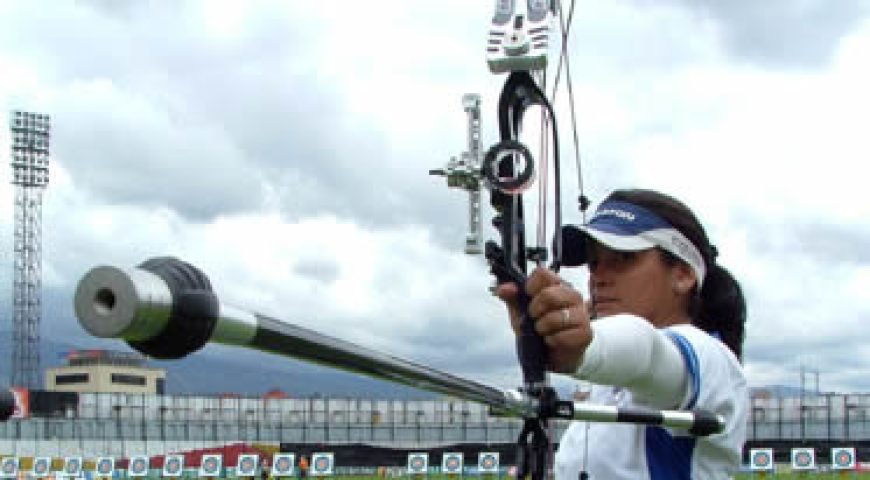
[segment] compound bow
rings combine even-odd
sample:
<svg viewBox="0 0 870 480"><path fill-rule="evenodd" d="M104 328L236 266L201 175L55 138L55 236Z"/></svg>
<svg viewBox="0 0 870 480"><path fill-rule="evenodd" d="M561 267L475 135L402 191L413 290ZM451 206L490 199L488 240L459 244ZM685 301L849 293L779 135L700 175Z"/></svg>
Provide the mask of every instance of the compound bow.
<svg viewBox="0 0 870 480"><path fill-rule="evenodd" d="M554 417L573 418L573 403L559 400L546 378L547 350L543 338L536 332L528 311L529 299L524 290L528 261L540 265L548 259L547 249L540 240L547 228L540 224L538 243L535 247L526 247L522 192L534 181L535 163L530 151L519 139L524 113L531 106L541 106L544 111L544 125L549 125L552 136L553 168L554 235L549 269L558 271L562 261L560 166L557 129L553 107L531 72L546 70L548 48L557 5L554 0L526 0L525 4L514 0L498 0L489 34L487 49L487 62L492 73L509 73L498 102L498 122L500 141L488 150L480 165L475 162L479 141L479 127L475 127L477 98L466 96L464 100L470 123L470 151L461 161L451 160L445 169L429 172L447 177L449 186L465 189L470 195L470 230L466 244L467 253L480 253L479 193L482 184L490 190L490 203L496 213L492 224L498 230L501 242L487 241L484 253L497 283L512 282L519 286L518 302L522 315L517 343L517 352L523 375L523 393L537 400L537 415L526 418L518 442L518 478L543 479L546 471L546 455L550 443L546 432L548 419ZM543 157L541 164L541 213L546 205L546 164ZM581 180L580 210L584 212L588 202L582 192ZM563 55L560 59L560 69L567 37L567 28L563 26ZM546 221L543 213L538 222Z"/></svg>

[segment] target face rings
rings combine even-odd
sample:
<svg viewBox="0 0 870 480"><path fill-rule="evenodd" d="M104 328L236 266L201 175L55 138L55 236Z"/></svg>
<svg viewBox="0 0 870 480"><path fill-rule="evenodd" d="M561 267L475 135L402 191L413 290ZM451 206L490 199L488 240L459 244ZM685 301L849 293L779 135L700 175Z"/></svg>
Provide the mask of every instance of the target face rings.
<svg viewBox="0 0 870 480"><path fill-rule="evenodd" d="M811 459L810 455L806 452L798 452L795 457L795 464L799 467L809 467L811 464Z"/></svg>
<svg viewBox="0 0 870 480"><path fill-rule="evenodd" d="M165 471L168 475L172 476L177 475L181 472L181 463L179 459L173 457L168 460L165 467Z"/></svg>

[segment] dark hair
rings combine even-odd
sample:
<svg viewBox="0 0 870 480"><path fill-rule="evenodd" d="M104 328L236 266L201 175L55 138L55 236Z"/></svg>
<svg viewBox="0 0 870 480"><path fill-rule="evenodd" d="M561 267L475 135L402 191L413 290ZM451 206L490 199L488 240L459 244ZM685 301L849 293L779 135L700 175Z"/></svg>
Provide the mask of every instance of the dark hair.
<svg viewBox="0 0 870 480"><path fill-rule="evenodd" d="M707 332L718 336L732 351L738 359L742 359L742 346L745 336L746 304L741 287L734 277L723 267L716 262L717 250L710 242L704 229L699 220L686 205L672 197L655 191L642 189L615 190L605 201L622 201L642 207L660 216L689 239L701 253L706 267L706 273L700 293L695 286L689 306L689 313L695 326ZM664 255L668 258L679 261L675 255Z"/></svg>

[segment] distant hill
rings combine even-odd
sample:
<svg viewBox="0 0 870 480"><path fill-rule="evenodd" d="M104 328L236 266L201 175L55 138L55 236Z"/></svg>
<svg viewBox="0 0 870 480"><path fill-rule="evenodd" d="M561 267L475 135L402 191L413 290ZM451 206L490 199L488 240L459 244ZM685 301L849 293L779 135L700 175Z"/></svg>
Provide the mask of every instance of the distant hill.
<svg viewBox="0 0 870 480"><path fill-rule="evenodd" d="M203 394L234 393L249 396L258 396L273 390L280 390L293 397L309 397L313 396L384 399L426 399L437 398L436 394L408 387L290 359L225 347L212 352L209 347L204 350L177 361L147 361L148 366L167 369L167 394ZM104 349L120 351L133 351L123 342L107 341L103 344L76 345L44 337L40 344L41 368L65 365L68 353L73 350ZM9 340L4 344L0 343L0 385L8 384L10 380L11 355ZM239 360L232 361L219 358L222 354Z"/></svg>
<svg viewBox="0 0 870 480"><path fill-rule="evenodd" d="M295 360L231 347L208 347L204 350L177 361L147 361L148 366L167 369L167 394L209 394L232 393L248 396L259 396L273 390L279 390L293 397L330 397L388 399L427 399L438 398L437 394ZM41 341L41 364L43 368L64 365L69 352L75 350L101 349L125 351L133 351L123 342L96 339L88 344L73 344L45 337ZM772 385L751 388L751 395L772 398L797 398L801 396L800 388L780 385ZM0 386L10 382L11 353L9 332L0 332ZM804 391L805 396L815 396L815 391Z"/></svg>

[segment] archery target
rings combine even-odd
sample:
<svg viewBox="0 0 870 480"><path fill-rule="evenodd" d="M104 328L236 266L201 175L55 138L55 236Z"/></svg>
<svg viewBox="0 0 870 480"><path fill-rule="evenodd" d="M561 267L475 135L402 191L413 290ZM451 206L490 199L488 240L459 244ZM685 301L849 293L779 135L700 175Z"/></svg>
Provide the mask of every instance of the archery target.
<svg viewBox="0 0 870 480"><path fill-rule="evenodd" d="M82 457L66 457L64 460L64 465L63 469L64 475L71 477L76 477L81 476L82 464Z"/></svg>
<svg viewBox="0 0 870 480"><path fill-rule="evenodd" d="M95 476L100 477L109 477L113 476L114 470L114 459L111 457L101 457L96 460Z"/></svg>
<svg viewBox="0 0 870 480"><path fill-rule="evenodd" d="M203 455L199 473L199 477L216 477L221 475L222 456L217 454L210 454L208 455Z"/></svg>
<svg viewBox="0 0 870 480"><path fill-rule="evenodd" d="M236 469L236 475L239 476L249 477L256 476L259 457L255 454L244 454L239 456Z"/></svg>
<svg viewBox="0 0 870 480"><path fill-rule="evenodd" d="M167 477L180 477L183 475L184 457L183 455L174 455L166 457L164 462L162 476Z"/></svg>
<svg viewBox="0 0 870 480"><path fill-rule="evenodd" d="M333 475L334 453L315 453L312 455L311 466L312 466L311 471L312 475L317 476L329 476Z"/></svg>
<svg viewBox="0 0 870 480"><path fill-rule="evenodd" d="M463 453L444 453L442 457L442 473L449 474L453 474L462 473L463 465Z"/></svg>
<svg viewBox="0 0 870 480"><path fill-rule="evenodd" d="M408 474L423 474L427 473L428 467L428 453L410 453L408 456Z"/></svg>
<svg viewBox="0 0 870 480"><path fill-rule="evenodd" d="M34 459L31 475L34 477L40 478L48 476L50 472L51 462L51 457L38 457Z"/></svg>
<svg viewBox="0 0 870 480"><path fill-rule="evenodd" d="M149 458L146 456L134 456L130 458L128 466L127 473L129 477L140 477L147 476L149 472Z"/></svg>
<svg viewBox="0 0 870 480"><path fill-rule="evenodd" d="M774 464L773 449L750 449L750 469L755 471L768 470L774 470Z"/></svg>
<svg viewBox="0 0 870 480"><path fill-rule="evenodd" d="M851 448L833 448L831 451L832 465L832 469L844 470L849 469L854 469L856 460L855 457L855 449L850 447Z"/></svg>
<svg viewBox="0 0 870 480"><path fill-rule="evenodd" d="M811 470L815 469L814 449L810 448L794 448L791 450L792 466L792 470Z"/></svg>
<svg viewBox="0 0 870 480"><path fill-rule="evenodd" d="M0 476L6 478L10 477L15 478L18 476L19 463L19 459L16 457L7 457L2 460L2 465L0 465Z"/></svg>
<svg viewBox="0 0 870 480"><path fill-rule="evenodd" d="M479 454L478 465L478 471L481 473L497 473L499 468L499 452L482 452Z"/></svg>
<svg viewBox="0 0 870 480"><path fill-rule="evenodd" d="M277 453L273 455L272 473L272 477L293 476L294 473L295 455L291 453Z"/></svg>

